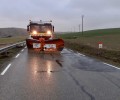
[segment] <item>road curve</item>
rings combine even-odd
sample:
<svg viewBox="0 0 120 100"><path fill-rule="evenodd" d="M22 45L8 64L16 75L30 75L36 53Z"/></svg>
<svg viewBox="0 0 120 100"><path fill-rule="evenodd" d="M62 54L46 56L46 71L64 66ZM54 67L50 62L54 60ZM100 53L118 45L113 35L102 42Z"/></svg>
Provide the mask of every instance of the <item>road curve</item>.
<svg viewBox="0 0 120 100"><path fill-rule="evenodd" d="M109 66L102 62L98 60L91 58L79 53L76 53L70 50L66 49L65 49L59 54L40 54L39 52L35 51L29 51L25 48L15 57L9 62L9 66L8 67L4 73L0 75L0 100L120 100L120 73L119 69ZM5 68L7 67L7 63L4 67Z"/></svg>

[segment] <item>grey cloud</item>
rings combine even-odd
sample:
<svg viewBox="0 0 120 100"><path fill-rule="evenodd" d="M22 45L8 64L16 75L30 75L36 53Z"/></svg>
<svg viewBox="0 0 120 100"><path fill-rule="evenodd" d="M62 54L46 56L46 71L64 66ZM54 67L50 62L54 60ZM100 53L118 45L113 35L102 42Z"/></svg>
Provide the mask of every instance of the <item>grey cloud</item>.
<svg viewBox="0 0 120 100"><path fill-rule="evenodd" d="M119 15L120 7L120 1L116 0L1 0L0 7L0 18L1 22L0 27L9 27L13 26L18 27L26 27L26 23L27 24L29 19L34 20L41 20L39 19L47 20L52 19L57 31L67 31L71 30L71 28L75 27L77 30L78 28L78 24L82 23L81 22L81 15L83 14L85 15L84 20L85 31L86 30L98 28L117 27L119 27L120 26L119 21L120 23L120 13Z"/></svg>

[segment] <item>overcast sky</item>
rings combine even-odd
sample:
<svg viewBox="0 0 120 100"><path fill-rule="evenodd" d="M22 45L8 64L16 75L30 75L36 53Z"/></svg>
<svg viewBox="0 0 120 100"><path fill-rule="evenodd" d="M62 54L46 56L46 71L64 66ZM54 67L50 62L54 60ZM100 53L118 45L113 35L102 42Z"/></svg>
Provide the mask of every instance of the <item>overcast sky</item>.
<svg viewBox="0 0 120 100"><path fill-rule="evenodd" d="M87 30L97 29L106 28L120 27L120 0L0 0L0 27L17 27L26 28L27 25L30 19L33 20L37 21L38 20L53 20L53 23L56 31L73 31L75 27L76 32L77 30L78 32L78 27L80 23L81 25L81 15L84 15L84 29Z"/></svg>

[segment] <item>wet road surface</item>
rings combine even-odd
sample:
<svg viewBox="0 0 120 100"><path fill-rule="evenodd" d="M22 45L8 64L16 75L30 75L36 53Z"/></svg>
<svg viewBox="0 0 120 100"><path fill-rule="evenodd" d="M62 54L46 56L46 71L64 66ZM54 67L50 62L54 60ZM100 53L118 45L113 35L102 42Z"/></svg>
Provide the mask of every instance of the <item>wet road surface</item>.
<svg viewBox="0 0 120 100"><path fill-rule="evenodd" d="M65 49L60 53L62 54L55 53L57 54L40 54L39 52L29 51L27 49L23 49L9 64L8 68L5 73L1 72L0 79L0 100L120 100L120 70L107 65L100 61L86 56L78 53L74 53L73 51L66 49ZM5 68L8 65L6 64Z"/></svg>

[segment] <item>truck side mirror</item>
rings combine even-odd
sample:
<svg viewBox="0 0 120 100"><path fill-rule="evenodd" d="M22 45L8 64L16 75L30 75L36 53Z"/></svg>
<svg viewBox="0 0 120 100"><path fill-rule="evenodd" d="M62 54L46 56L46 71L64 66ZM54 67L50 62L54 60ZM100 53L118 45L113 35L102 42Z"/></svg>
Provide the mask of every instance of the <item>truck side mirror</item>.
<svg viewBox="0 0 120 100"><path fill-rule="evenodd" d="M53 27L53 33L54 31L54 25Z"/></svg>
<svg viewBox="0 0 120 100"><path fill-rule="evenodd" d="M29 26L27 26L27 31L29 31Z"/></svg>

